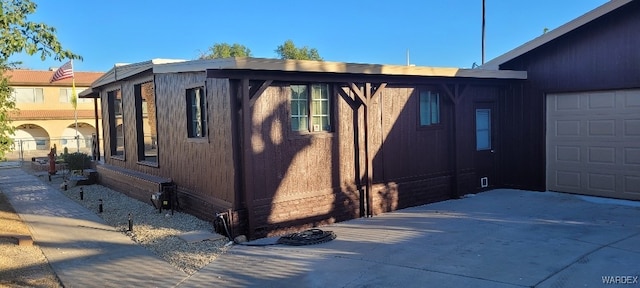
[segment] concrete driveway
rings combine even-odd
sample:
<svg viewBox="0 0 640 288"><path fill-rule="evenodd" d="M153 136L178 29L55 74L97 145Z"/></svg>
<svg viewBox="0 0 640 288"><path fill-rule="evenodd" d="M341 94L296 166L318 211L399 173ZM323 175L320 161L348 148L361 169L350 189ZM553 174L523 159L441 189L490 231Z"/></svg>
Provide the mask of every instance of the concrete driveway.
<svg viewBox="0 0 640 288"><path fill-rule="evenodd" d="M182 287L617 287L640 287L637 278L640 274L640 202L613 200L549 192L535 192L501 189L483 193L473 197L448 201L411 208L370 218L357 219L322 228L336 232L338 239L324 244L298 247L277 245L260 247L238 245L178 286ZM275 239L261 239L259 243L272 243Z"/></svg>

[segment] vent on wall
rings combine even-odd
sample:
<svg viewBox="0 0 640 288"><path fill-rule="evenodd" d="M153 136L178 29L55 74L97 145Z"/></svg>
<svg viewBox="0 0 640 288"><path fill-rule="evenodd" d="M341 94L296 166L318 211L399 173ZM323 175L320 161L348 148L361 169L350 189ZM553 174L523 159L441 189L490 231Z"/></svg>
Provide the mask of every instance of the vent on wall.
<svg viewBox="0 0 640 288"><path fill-rule="evenodd" d="M488 177L482 177L481 179L480 177L481 183L481 188L485 188L488 187Z"/></svg>

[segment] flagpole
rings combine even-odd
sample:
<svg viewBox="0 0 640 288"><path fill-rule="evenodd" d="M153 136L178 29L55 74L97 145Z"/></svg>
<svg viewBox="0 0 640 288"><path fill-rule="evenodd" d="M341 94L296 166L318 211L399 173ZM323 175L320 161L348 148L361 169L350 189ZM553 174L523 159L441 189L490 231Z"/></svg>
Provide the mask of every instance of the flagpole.
<svg viewBox="0 0 640 288"><path fill-rule="evenodd" d="M79 149L80 146L78 132L78 123L77 118L78 120L77 113L77 98L75 86L75 73L73 73L72 80L72 99L71 99L74 110L75 126L75 136L77 148L77 152L80 152ZM71 60L72 62L73 63L73 60ZM73 68L73 64L72 65Z"/></svg>

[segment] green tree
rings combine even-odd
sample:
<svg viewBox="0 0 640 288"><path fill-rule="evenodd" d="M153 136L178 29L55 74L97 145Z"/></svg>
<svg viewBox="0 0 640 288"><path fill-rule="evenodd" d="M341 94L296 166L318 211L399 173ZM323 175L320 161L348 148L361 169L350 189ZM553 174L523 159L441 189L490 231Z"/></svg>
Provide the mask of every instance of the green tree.
<svg viewBox="0 0 640 288"><path fill-rule="evenodd" d="M24 52L28 55L39 54L42 61L52 56L55 60L72 59L82 59L82 57L68 50L63 49L55 34L57 29L46 24L29 21L27 17L36 11L37 5L29 0L0 0L0 7L0 128L0 159L4 159L13 142L9 135L13 135L14 129L9 118L11 112L15 110L15 103L11 96L12 92L5 72L21 62L9 63L9 57L15 54Z"/></svg>
<svg viewBox="0 0 640 288"><path fill-rule="evenodd" d="M243 45L235 43L231 45L227 43L217 43L212 46L208 48L207 53L201 55L198 59L214 59L218 58L241 57L250 57L251 53L250 49Z"/></svg>
<svg viewBox="0 0 640 288"><path fill-rule="evenodd" d="M279 45L275 51L281 59L307 60L323 61L318 52L316 48L309 48L306 46L300 48L296 47L292 40L287 40L281 45Z"/></svg>

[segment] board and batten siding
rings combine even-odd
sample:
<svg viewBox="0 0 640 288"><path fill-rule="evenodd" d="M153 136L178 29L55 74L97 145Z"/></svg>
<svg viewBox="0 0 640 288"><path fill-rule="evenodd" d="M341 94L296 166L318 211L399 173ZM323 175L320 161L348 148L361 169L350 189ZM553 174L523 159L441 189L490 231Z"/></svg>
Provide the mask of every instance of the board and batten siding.
<svg viewBox="0 0 640 288"><path fill-rule="evenodd" d="M158 141L160 157L159 167L162 175L169 177L177 184L179 190L184 196L184 205L199 207L195 209L198 214L212 214L207 216L212 217L215 213L234 208L236 175L236 168L233 161L231 117L229 90L229 81L225 79L207 79L204 72L192 73L173 73L156 75L155 83L159 114ZM190 139L187 135L187 124L186 89L204 85L206 80L207 136L202 139Z"/></svg>
<svg viewBox="0 0 640 288"><path fill-rule="evenodd" d="M102 106L103 111L108 111L107 92L116 89L121 89L125 130L125 158L110 157L110 137L105 137L105 163L118 168L127 169L129 174L136 175L140 173L170 179L177 185L180 197L180 206L198 216L207 219L212 219L216 212L222 212L234 208L236 196L236 166L233 161L232 142L231 114L229 92L229 81L225 79L207 79L204 72L190 73L157 74L153 76L149 74L114 83L104 88L101 93L103 97ZM149 81L154 80L157 113L158 159L157 165L137 161L138 157L134 91L134 85ZM187 124L186 89L206 84L207 138L194 140L187 137ZM139 190L134 197L147 201L152 191ZM109 118L113 116L106 113L103 119L105 126L104 135L110 135Z"/></svg>
<svg viewBox="0 0 640 288"><path fill-rule="evenodd" d="M504 172L511 186L525 189L546 190L546 159L545 123L546 95L553 93L568 93L640 88L640 54L638 50L640 39L637 34L640 29L640 1L632 1L621 8L597 19L535 50L500 65L500 69L528 71L528 81L522 86L513 88L516 97L506 99L507 114L504 122L510 130L514 131L510 146L522 148L513 150L507 155L512 161L505 161Z"/></svg>
<svg viewBox="0 0 640 288"><path fill-rule="evenodd" d="M333 111L341 116L333 115L331 120L334 127L334 132L301 134L291 131L289 116L289 86L274 84L268 88L256 100L250 111L251 127L251 157L246 164L252 169L253 178L249 180L253 194L250 203L254 212L252 222L254 236L265 236L274 231L281 233L316 224L329 223L354 218L353 213L357 213L357 199L348 191L342 192L341 183L350 181L343 178L354 173L352 158L344 158L341 149L353 150L352 146L340 146L340 132L343 114L339 112L343 108L337 107ZM342 106L336 97L333 93L333 105ZM342 119L336 123L337 116Z"/></svg>
<svg viewBox="0 0 640 288"><path fill-rule="evenodd" d="M431 127L419 127L418 87L387 87L369 101L366 116L364 106L352 107L347 103L356 98L350 89L336 86L352 99L346 100L334 90L333 98L334 110L334 131L330 133L313 133L306 135L299 135L290 131L289 114L289 86L274 84L258 97L251 109L251 141L252 157L247 164L251 167L253 176L250 180L253 191L253 236L263 236L298 228L305 225L329 223L359 217L364 200L362 190L365 183L366 150L365 117L369 118L369 147L373 156L372 213L376 214L451 198L453 170L452 154L455 147L452 143L452 103L441 91L441 124ZM487 89L474 89L480 98L486 94L496 97L497 88ZM472 117L464 116L469 136L464 141L473 140ZM473 160L468 160L464 166L473 169Z"/></svg>
<svg viewBox="0 0 640 288"><path fill-rule="evenodd" d="M374 99L370 106L370 110L375 116L376 121L369 123L372 128L371 142L374 156L373 161L373 205L372 210L377 214L413 206L449 199L451 194L451 178L453 171L451 159L453 149L451 133L452 121L452 104L444 94L435 87L399 87L387 86L380 94L379 99ZM420 127L419 120L419 93L421 89L440 93L440 123L436 125Z"/></svg>

